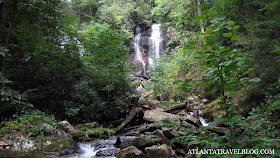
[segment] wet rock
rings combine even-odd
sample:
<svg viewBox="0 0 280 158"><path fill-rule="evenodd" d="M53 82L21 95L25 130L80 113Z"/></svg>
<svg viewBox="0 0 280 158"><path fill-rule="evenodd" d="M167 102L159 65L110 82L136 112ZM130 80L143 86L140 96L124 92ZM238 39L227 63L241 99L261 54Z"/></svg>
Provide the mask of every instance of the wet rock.
<svg viewBox="0 0 280 158"><path fill-rule="evenodd" d="M66 153L64 152L70 153L79 149L79 147L77 143L71 138L66 138L58 139L54 138L49 140L44 143L42 148L41 150L45 152L58 152L56 153L60 155L60 153Z"/></svg>
<svg viewBox="0 0 280 158"><path fill-rule="evenodd" d="M122 148L125 148L130 146L134 146L140 149L144 149L146 147L161 143L162 139L162 138L156 135L146 135L146 136L131 138L133 139L127 139L122 142Z"/></svg>
<svg viewBox="0 0 280 158"><path fill-rule="evenodd" d="M75 129L68 121L64 120L65 121L61 121L60 123L65 131L72 135L72 136L77 137L78 137L78 133Z"/></svg>
<svg viewBox="0 0 280 158"><path fill-rule="evenodd" d="M150 147L145 148L145 150L147 158L170 158L171 156L171 151L170 147L169 147L165 144L161 145L154 145Z"/></svg>
<svg viewBox="0 0 280 158"><path fill-rule="evenodd" d="M202 125L200 121L200 120L189 114L184 110L179 113L178 114L181 118L183 120L196 126L201 126Z"/></svg>
<svg viewBox="0 0 280 158"><path fill-rule="evenodd" d="M105 157L109 157L114 156L116 151L119 151L116 149L109 149L105 150L102 150L96 153L96 156Z"/></svg>
<svg viewBox="0 0 280 158"><path fill-rule="evenodd" d="M197 127L192 124L189 123L185 121L182 121L181 126L181 128L187 131L191 131L197 129Z"/></svg>
<svg viewBox="0 0 280 158"><path fill-rule="evenodd" d="M163 133L168 139L171 139L176 138L181 136L177 131L173 130L172 131L168 130L164 130Z"/></svg>
<svg viewBox="0 0 280 158"><path fill-rule="evenodd" d="M98 141L98 142L91 145L91 146L95 148L95 150L99 150L100 149L105 148L109 145L101 141Z"/></svg>
<svg viewBox="0 0 280 158"><path fill-rule="evenodd" d="M161 111L163 110L159 108L156 109L152 110L146 110L144 114L144 119L147 121L152 122L168 120L169 121L174 125L176 126L180 123L177 121L173 121L175 120L179 120L179 116L177 115L172 114Z"/></svg>
<svg viewBox="0 0 280 158"><path fill-rule="evenodd" d="M162 141L161 139L161 142L168 145L170 144L170 140L167 138L166 137L163 132L162 130L156 130L153 134L158 136L161 137Z"/></svg>
<svg viewBox="0 0 280 158"><path fill-rule="evenodd" d="M117 157L115 158L145 158L145 154L140 150L138 149L134 146L130 146L120 151L116 152L115 156Z"/></svg>

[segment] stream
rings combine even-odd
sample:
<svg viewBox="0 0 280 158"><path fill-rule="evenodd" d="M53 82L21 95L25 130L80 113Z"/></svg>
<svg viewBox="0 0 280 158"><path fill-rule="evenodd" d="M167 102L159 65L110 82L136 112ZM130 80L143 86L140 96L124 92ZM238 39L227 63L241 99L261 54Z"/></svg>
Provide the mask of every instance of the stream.
<svg viewBox="0 0 280 158"><path fill-rule="evenodd" d="M117 140L117 136L112 136L108 139L103 139L92 142L86 142L78 143L80 149L79 149L77 153L68 155L67 156L63 156L63 158L115 158L114 153L120 149L115 147L114 145ZM135 137L133 136L120 136L120 140L122 141L126 139L130 139Z"/></svg>

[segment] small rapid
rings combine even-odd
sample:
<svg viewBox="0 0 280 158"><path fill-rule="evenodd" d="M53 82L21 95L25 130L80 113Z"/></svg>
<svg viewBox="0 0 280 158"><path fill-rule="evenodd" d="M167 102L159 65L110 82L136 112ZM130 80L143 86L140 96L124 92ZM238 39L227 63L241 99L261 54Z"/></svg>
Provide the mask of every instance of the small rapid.
<svg viewBox="0 0 280 158"><path fill-rule="evenodd" d="M108 139L101 139L96 141L90 142L84 142L78 143L79 147L79 149L76 153L64 156L62 157L65 158L106 158L115 158L115 152L119 151L120 149L114 146L117 140L117 136L113 136ZM126 139L130 139L135 137L133 136L119 136L120 140L122 141Z"/></svg>

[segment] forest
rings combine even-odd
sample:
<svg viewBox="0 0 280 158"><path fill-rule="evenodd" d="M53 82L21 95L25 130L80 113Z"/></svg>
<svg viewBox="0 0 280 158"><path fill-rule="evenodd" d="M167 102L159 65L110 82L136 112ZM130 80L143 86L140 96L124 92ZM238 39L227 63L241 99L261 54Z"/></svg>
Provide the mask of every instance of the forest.
<svg viewBox="0 0 280 158"><path fill-rule="evenodd" d="M26 139L38 140L42 143L48 139L48 135L52 135L62 128L61 121L65 120L83 133L72 137L76 141L89 141L94 134L100 139L102 135L110 135L118 132L112 122L127 119L137 106L154 105L163 108L184 104L186 108L208 110L204 116L210 125L228 129L228 132L205 133L208 127L198 127L194 130L184 131L181 123L174 125L170 120L158 121L154 123L169 130L184 132L186 133L170 140L169 146L176 148L182 147L189 149L271 149L276 153L265 155L254 154L222 155L180 154L184 157L274 157L280 156L280 125L279 121L280 105L280 0L0 0L0 88L1 103L0 110L0 157L16 157L17 153L9 156L9 150L4 150L4 146L10 147L14 141L13 135ZM133 62L135 48L134 43L138 28L143 31L151 29L152 24L160 24L160 31L164 35L162 51L153 64L142 63L147 72L139 76L132 72L138 71L137 64ZM38 148L26 151L36 151L36 157L46 156L45 151L56 151L61 149ZM22 143L19 149L11 147L19 152L24 152ZM96 129L87 125L93 123ZM10 143L3 145L2 141ZM68 136L64 138L68 143ZM139 90L140 85L144 90Z"/></svg>

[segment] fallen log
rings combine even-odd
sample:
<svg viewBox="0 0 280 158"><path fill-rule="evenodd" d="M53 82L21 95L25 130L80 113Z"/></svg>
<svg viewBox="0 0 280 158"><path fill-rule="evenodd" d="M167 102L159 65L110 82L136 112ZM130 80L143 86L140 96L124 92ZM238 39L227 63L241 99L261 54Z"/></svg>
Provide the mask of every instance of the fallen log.
<svg viewBox="0 0 280 158"><path fill-rule="evenodd" d="M186 99L183 103L169 107L165 108L163 108L163 112L173 113L173 112L177 113L181 111L179 110L182 110L186 108L187 106L186 102L187 103Z"/></svg>
<svg viewBox="0 0 280 158"><path fill-rule="evenodd" d="M133 107L129 115L118 127L114 128L114 130L116 133L120 131L132 121L135 116L136 118L137 114L139 114L142 110L142 108L138 107L134 108Z"/></svg>

